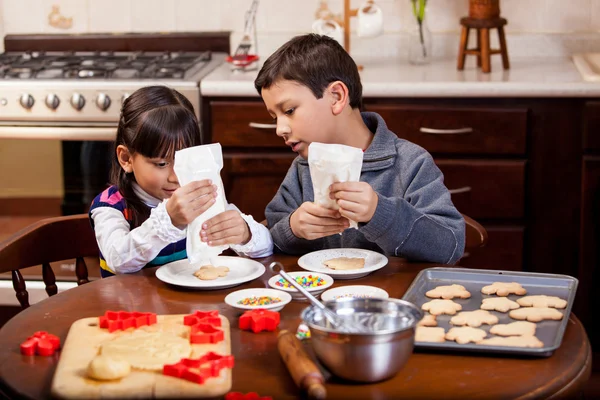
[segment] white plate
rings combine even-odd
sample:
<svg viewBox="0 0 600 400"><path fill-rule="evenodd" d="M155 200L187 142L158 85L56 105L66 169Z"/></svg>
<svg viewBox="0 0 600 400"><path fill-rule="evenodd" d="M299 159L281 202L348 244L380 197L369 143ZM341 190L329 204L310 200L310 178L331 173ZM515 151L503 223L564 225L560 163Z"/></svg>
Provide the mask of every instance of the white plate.
<svg viewBox="0 0 600 400"><path fill-rule="evenodd" d="M212 280L200 280L192 274L201 267L200 263L190 264L188 259L181 260L166 264L157 269L156 273L156 277L163 282L179 286L204 290L211 290L232 287L253 280L261 276L265 271L265 266L256 261L241 257L223 256L217 256L216 266L225 266L229 268L228 275Z"/></svg>
<svg viewBox="0 0 600 400"><path fill-rule="evenodd" d="M298 265L305 270L327 274L337 279L353 279L362 277L385 266L388 262L387 257L382 254L373 251L353 248L341 248L339 249L330 249L317 251L303 255L298 261ZM361 258L365 258L365 265L362 269L346 270L336 270L326 267L323 262L338 257Z"/></svg>
<svg viewBox="0 0 600 400"><path fill-rule="evenodd" d="M309 293L316 297L328 288L331 287L334 282L333 278L325 274L319 273L299 271L296 271L287 273L293 278L311 275L314 277L319 277L324 280L324 284L320 286L314 287L308 287L306 288ZM293 287L285 288L287 287L278 286L277 283L280 279L283 279L281 275L278 274L270 278L268 282L269 286L275 289L279 290L284 291L290 294L294 300L306 300L305 296Z"/></svg>
<svg viewBox="0 0 600 400"><path fill-rule="evenodd" d="M378 287L363 285L349 285L347 286L343 286L330 289L322 293L321 298L324 301L334 300L338 298L378 298L385 299L389 298L389 294L384 290Z"/></svg>
<svg viewBox="0 0 600 400"><path fill-rule="evenodd" d="M284 306L290 302L292 298L291 295L283 291L267 288L251 288L249 289L244 289L233 292L227 295L224 300L227 304L235 308L248 310L255 309L268 309L274 311L280 311ZM257 297L261 297L263 296L268 296L272 298L279 298L281 301L267 305L246 305L237 303L247 298Z"/></svg>

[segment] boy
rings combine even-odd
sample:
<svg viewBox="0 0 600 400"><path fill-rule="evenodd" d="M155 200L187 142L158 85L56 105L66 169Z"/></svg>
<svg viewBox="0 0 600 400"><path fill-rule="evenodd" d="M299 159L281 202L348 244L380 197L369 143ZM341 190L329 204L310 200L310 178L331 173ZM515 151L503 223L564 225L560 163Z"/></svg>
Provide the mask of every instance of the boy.
<svg viewBox="0 0 600 400"><path fill-rule="evenodd" d="M465 240L465 224L461 214L457 211L443 182L443 176L428 152L415 144L399 138L387 128L382 118L376 113L359 111L362 105L362 86L356 64L338 42L326 36L310 34L292 38L266 60L255 81L255 86L277 126L276 133L298 154L274 198L267 206L265 213L275 246L282 252L296 254L331 248L362 248L419 261L453 264L463 255ZM312 142L341 144L361 148L364 152L360 182L335 183L331 185L330 197L338 202L339 210L327 209L312 202L314 197L308 164L308 146ZM348 218L358 222L358 229L349 229Z"/></svg>

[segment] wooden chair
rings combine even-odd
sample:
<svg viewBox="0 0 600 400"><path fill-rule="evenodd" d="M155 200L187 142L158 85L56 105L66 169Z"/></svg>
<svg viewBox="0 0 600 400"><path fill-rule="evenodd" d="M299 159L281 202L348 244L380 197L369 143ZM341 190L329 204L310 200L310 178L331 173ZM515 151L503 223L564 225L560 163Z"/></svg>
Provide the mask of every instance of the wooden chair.
<svg viewBox="0 0 600 400"><path fill-rule="evenodd" d="M46 291L50 297L57 293L57 288L55 275L50 265L51 262L76 259L75 272L78 286L89 282L88 271L83 257L93 257L98 258L99 252L95 236L86 213L69 216L43 219L19 231L0 243L0 273L12 271L12 280L18 301L23 309L29 307L29 297L21 269L39 265L42 265L42 275Z"/></svg>
<svg viewBox="0 0 600 400"><path fill-rule="evenodd" d="M488 240L488 235L486 230L483 226L473 219L464 214L462 214L465 221L465 255L468 255L469 251L485 246Z"/></svg>

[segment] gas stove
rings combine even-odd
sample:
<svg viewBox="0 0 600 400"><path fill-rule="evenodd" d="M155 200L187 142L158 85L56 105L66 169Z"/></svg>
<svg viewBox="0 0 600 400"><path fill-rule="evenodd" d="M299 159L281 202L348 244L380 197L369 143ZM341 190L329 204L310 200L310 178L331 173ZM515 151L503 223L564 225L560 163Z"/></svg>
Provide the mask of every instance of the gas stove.
<svg viewBox="0 0 600 400"><path fill-rule="evenodd" d="M200 99L199 84L202 77L224 61L225 54L208 51L198 52L121 52L99 51L95 52L9 52L0 54L0 128L0 137L52 138L76 140L111 140L114 136L114 130L92 130L88 128L107 126L114 127L118 120L122 101L131 93L141 87L151 85L166 85L179 91L191 101L199 118ZM73 125L84 125L89 129L74 131L53 129L51 134L48 129L40 130L32 127L69 127ZM14 129L18 125L27 129ZM15 127L8 131L7 126Z"/></svg>

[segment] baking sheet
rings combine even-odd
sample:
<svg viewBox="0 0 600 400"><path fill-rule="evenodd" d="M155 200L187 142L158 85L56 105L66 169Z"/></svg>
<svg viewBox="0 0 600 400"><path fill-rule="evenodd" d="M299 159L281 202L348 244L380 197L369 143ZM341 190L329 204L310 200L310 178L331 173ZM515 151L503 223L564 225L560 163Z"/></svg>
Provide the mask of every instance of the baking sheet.
<svg viewBox="0 0 600 400"><path fill-rule="evenodd" d="M480 308L483 298L498 297L494 295L485 295L481 293L481 288L494 282L519 282L527 291L526 295L541 295L556 296L568 301L566 309L557 309L564 315L562 321L543 321L536 323L537 327L535 336L545 344L542 348L531 348L470 344L459 344L453 341L447 341L443 343L415 342L415 348L452 350L461 351L472 351L484 353L497 353L521 355L549 356L560 346L569 318L574 301L578 282L576 278L565 275L521 272L475 269L439 267L422 270L417 276L402 298L420 307L432 299L425 296L427 291L441 285L459 284L464 286L471 294L470 299L452 299L464 308L460 311L472 311ZM447 333L452 326L449 322L452 316L448 315L437 315L438 326L444 328ZM507 312L489 311L500 319L498 324L505 324L518 321L509 317ZM480 328L488 332L488 337L496 336L489 333L491 326L483 324ZM515 302L521 296L512 294L507 297Z"/></svg>

